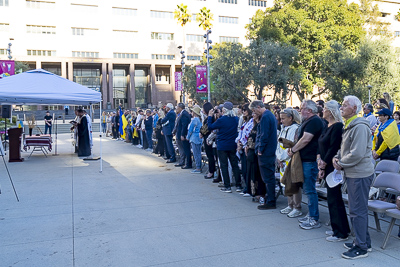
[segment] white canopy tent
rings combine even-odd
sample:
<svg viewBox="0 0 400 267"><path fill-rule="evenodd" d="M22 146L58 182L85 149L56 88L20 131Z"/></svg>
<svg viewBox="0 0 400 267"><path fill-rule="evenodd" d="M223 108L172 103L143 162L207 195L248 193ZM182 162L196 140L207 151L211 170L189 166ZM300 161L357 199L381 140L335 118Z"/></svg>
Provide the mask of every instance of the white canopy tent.
<svg viewBox="0 0 400 267"><path fill-rule="evenodd" d="M0 79L0 105L56 105L90 105L101 102L101 93L93 90L52 73L41 69L37 69ZM102 170L101 124L100 123L100 172ZM100 105L100 116L101 114L101 103Z"/></svg>

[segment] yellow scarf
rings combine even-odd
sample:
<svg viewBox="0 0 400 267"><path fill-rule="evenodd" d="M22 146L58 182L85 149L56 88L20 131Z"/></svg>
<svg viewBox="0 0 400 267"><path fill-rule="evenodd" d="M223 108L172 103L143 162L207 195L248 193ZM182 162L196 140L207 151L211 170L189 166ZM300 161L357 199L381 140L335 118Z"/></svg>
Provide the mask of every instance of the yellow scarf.
<svg viewBox="0 0 400 267"><path fill-rule="evenodd" d="M345 128L347 128L350 123L355 119L357 118L357 115L354 115L354 116L345 121Z"/></svg>

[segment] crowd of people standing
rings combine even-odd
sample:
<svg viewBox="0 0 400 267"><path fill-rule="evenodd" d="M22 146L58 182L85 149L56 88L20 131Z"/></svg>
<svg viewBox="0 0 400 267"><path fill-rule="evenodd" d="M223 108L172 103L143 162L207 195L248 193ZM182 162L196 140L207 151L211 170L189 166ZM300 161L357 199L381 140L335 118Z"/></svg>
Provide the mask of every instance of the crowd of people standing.
<svg viewBox="0 0 400 267"><path fill-rule="evenodd" d="M354 96L347 96L341 105L336 100L322 101L303 100L300 107L290 107L282 109L278 106L271 107L258 100L235 107L230 101L214 107L209 101L201 106L195 105L189 108L182 102L175 107L171 102L161 109L131 111L122 109L102 117L103 131L115 140L122 140L156 154L175 166L184 169L191 169L191 173L197 174L202 173L204 155L208 164L208 171L204 174L204 179L210 179L219 186L224 193L232 193L232 187L244 197L252 197L252 201L259 202L258 210L276 209L276 190L283 186L289 204L279 212L291 218L298 218L300 229L309 230L321 227L316 186L330 175L338 173L346 180L350 216L355 235L353 243L343 243L348 250L341 255L345 258L350 259L366 257L371 249L371 241L368 231L368 204L369 192L374 176L374 161L385 159L397 161L399 154L400 134L400 113L394 112L394 103L386 93L384 98L376 100L375 106L370 102L363 106L360 100ZM342 195L342 182L331 187L327 185L327 200L332 230L326 232L326 240L330 242L348 241L350 233L350 228ZM307 196L308 212L304 217L301 206L303 193Z"/></svg>

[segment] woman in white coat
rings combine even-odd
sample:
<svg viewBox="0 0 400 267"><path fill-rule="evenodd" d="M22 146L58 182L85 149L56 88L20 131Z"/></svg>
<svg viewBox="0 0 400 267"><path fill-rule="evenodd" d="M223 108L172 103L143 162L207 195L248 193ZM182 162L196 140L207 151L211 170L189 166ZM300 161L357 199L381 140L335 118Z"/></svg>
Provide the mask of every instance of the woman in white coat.
<svg viewBox="0 0 400 267"><path fill-rule="evenodd" d="M280 112L280 116L282 125L283 126L277 139L282 138L286 139L290 141L295 141L297 138L297 131L301 122L301 118L299 114L295 109L291 108L287 108ZM297 217L302 215L301 208L302 193L300 188L299 192L291 196L288 196L288 206L280 211L281 214L287 214L288 217L293 218ZM287 153L287 149L283 148L283 145L278 140L278 144L276 152L277 160L280 170L281 178L290 160L290 158Z"/></svg>

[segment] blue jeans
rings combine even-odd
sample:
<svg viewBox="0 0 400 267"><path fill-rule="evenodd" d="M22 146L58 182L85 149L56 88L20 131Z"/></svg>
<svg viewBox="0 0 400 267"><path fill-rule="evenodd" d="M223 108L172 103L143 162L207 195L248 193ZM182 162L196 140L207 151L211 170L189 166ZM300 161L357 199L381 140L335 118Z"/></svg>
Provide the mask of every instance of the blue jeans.
<svg viewBox="0 0 400 267"><path fill-rule="evenodd" d="M318 173L318 167L317 162L304 162L302 163L303 169L304 182L303 186L304 192L307 196L308 198L308 202L309 216L313 218L314 220L318 221L319 219L318 201L318 197L315 185L316 185L316 181Z"/></svg>
<svg viewBox="0 0 400 267"><path fill-rule="evenodd" d="M275 166L276 156L259 155L258 158L258 162L261 176L263 181L264 181L266 188L267 195L265 204L272 206L276 206L275 185L276 185L275 174Z"/></svg>
<svg viewBox="0 0 400 267"><path fill-rule="evenodd" d="M51 135L52 126L47 126L49 125L45 124L45 136L47 133L47 131L49 131L49 135Z"/></svg>
<svg viewBox="0 0 400 267"><path fill-rule="evenodd" d="M102 123L102 132L105 133L106 133L107 126L106 123Z"/></svg>
<svg viewBox="0 0 400 267"><path fill-rule="evenodd" d="M201 169L202 163L201 148L201 144L197 144L191 143L192 148L193 152L194 160L195 158L196 169Z"/></svg>
<svg viewBox="0 0 400 267"><path fill-rule="evenodd" d="M151 130L146 130L146 135L148 143L148 148L152 149L153 148L153 144L152 137L153 129L149 129Z"/></svg>

